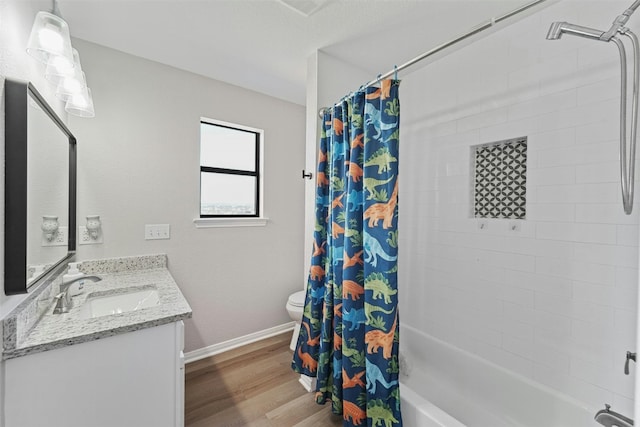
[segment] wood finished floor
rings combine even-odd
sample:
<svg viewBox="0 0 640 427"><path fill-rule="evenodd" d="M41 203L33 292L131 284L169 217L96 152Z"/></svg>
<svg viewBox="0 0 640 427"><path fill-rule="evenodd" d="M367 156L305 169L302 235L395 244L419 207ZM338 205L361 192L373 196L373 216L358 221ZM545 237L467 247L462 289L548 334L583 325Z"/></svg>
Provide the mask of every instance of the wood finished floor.
<svg viewBox="0 0 640 427"><path fill-rule="evenodd" d="M291 370L292 353L289 349L290 333L286 333L268 339L188 364L185 368L185 427L225 427L240 426L263 427L309 427L342 426L342 418L331 413L330 404L317 405L313 398L313 393L308 393L298 381L299 376Z"/></svg>

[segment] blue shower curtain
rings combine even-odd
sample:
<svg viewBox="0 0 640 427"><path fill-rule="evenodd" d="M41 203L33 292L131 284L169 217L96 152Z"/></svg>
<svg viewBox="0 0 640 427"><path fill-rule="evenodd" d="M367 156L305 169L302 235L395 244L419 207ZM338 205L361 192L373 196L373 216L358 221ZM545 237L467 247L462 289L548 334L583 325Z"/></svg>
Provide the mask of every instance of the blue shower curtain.
<svg viewBox="0 0 640 427"><path fill-rule="evenodd" d="M331 400L333 412L343 416L345 426L401 426L399 387L397 283L399 105L397 80L382 80L378 87L369 87L348 96L324 115L316 179L316 218L313 252L302 324L291 368L297 372L317 378L316 401L321 404Z"/></svg>

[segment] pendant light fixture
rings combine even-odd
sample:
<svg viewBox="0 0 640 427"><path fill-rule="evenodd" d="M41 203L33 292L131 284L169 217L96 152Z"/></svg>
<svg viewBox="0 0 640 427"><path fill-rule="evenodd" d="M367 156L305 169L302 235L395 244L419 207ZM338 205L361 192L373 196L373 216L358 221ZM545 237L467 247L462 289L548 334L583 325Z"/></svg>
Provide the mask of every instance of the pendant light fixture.
<svg viewBox="0 0 640 427"><path fill-rule="evenodd" d="M53 13L42 11L38 12L35 19L29 39L27 47L27 53L39 61L46 64L52 58L57 58L68 65L73 66L73 57L68 24L61 17L56 15L57 8L56 1L54 0Z"/></svg>
<svg viewBox="0 0 640 427"><path fill-rule="evenodd" d="M82 117L94 117L95 115L91 93L87 86L86 77L81 67L78 51L71 46L69 27L60 14L56 0L53 0L53 5L51 13L43 11L38 12L35 19L26 49L27 53L40 62L46 64L45 77L50 83L56 86L56 96L65 102L65 110L70 114Z"/></svg>

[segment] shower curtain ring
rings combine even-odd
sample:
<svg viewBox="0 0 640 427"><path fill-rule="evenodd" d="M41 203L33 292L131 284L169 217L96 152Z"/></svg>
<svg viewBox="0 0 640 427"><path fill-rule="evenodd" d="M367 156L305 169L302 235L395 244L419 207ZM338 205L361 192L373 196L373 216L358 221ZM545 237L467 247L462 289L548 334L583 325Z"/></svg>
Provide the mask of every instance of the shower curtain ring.
<svg viewBox="0 0 640 427"><path fill-rule="evenodd" d="M394 80L397 80L398 78L398 70L397 65L394 65Z"/></svg>

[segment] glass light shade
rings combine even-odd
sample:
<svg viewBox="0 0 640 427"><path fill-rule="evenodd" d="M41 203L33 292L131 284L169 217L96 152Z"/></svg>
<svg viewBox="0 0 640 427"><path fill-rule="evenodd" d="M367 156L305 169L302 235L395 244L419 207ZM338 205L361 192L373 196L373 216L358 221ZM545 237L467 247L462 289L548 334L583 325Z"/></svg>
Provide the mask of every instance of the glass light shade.
<svg viewBox="0 0 640 427"><path fill-rule="evenodd" d="M73 69L73 73L60 79L56 91L56 96L62 100L66 101L70 99L70 97L83 91L83 89L87 87L85 74L81 70L79 67Z"/></svg>
<svg viewBox="0 0 640 427"><path fill-rule="evenodd" d="M66 22L61 18L48 12L40 11L36 15L29 39L26 51L30 55L42 63L47 63L51 56L63 56L69 63L73 63L73 55L71 45L69 28Z"/></svg>
<svg viewBox="0 0 640 427"><path fill-rule="evenodd" d="M67 77L73 75L75 69L81 69L79 54L77 50L73 47L73 62L71 63L63 56L51 56L48 61L45 72L45 78L51 83L58 86L62 80Z"/></svg>
<svg viewBox="0 0 640 427"><path fill-rule="evenodd" d="M81 92L72 95L67 101L65 106L65 110L70 114L81 117L90 118L95 117L95 114L91 91L86 85Z"/></svg>

